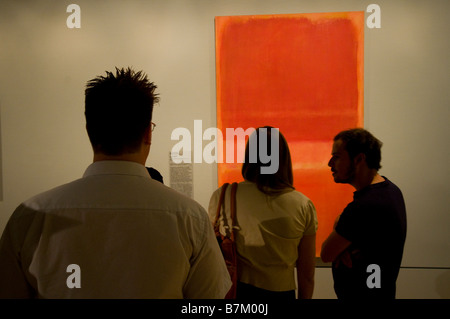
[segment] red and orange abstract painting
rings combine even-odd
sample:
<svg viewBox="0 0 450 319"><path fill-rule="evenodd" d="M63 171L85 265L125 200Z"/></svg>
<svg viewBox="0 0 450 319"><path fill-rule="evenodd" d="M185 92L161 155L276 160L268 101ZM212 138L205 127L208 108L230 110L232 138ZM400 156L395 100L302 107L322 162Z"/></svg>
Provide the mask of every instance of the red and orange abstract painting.
<svg viewBox="0 0 450 319"><path fill-rule="evenodd" d="M316 206L319 224L317 236L317 255L319 255L321 245L331 231L335 219L352 199L353 189L350 185L335 184L327 164L330 157L333 137L341 130L363 126L363 66L364 12L351 12L240 16L223 16L215 18L217 107L217 126L224 134L227 128L255 128L268 125L278 128L288 141L293 162L295 188L310 198ZM218 163L218 183L241 181L241 163L224 163Z"/></svg>

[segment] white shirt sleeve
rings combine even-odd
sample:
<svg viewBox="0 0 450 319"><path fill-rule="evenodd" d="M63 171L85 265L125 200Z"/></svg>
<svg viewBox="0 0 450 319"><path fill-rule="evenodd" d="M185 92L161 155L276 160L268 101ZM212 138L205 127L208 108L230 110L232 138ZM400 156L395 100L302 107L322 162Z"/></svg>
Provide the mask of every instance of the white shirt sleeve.
<svg viewBox="0 0 450 319"><path fill-rule="evenodd" d="M191 268L183 290L184 299L223 299L231 287L232 284L230 278L224 259L217 241L211 224L205 211L200 230L200 234L201 238L199 247L195 247L193 253L191 260Z"/></svg>

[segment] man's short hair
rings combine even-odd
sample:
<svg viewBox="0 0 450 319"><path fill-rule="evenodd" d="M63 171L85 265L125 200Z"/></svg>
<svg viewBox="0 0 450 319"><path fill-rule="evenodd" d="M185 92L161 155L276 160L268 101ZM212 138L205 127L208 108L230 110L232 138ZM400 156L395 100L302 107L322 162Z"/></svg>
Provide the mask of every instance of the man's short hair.
<svg viewBox="0 0 450 319"><path fill-rule="evenodd" d="M358 154L362 153L365 155L367 164L369 168L379 170L381 167L380 163L381 161L381 152L382 142L376 138L368 131L362 128L356 128L343 131L339 133L335 136L334 141L340 140L344 142L344 146L349 155L351 159L354 159Z"/></svg>
<svg viewBox="0 0 450 319"><path fill-rule="evenodd" d="M136 152L139 148L146 131L151 124L153 105L160 100L154 90L158 87L154 83L149 81L146 74L141 71L136 72L129 68L116 69L116 74L106 71L106 76L99 76L87 82L85 93L85 107L86 129L94 151L108 155L118 155Z"/></svg>

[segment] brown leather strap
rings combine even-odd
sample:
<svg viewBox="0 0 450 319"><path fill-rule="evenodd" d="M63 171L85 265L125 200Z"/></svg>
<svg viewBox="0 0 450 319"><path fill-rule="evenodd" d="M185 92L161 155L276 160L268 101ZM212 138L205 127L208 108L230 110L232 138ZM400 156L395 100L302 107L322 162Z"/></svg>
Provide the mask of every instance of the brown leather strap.
<svg viewBox="0 0 450 319"><path fill-rule="evenodd" d="M217 207L216 216L215 220L214 225L216 225L220 216L220 211L221 211L224 200L225 195L227 187L228 187L229 183L225 183L222 187L220 196L218 205Z"/></svg>
<svg viewBox="0 0 450 319"><path fill-rule="evenodd" d="M234 242L234 237L235 227L237 226L236 213L236 196L237 186L238 186L237 182L235 182L232 184L231 191L231 202L230 206L231 218L231 223L232 223L230 232L231 234L231 238Z"/></svg>
<svg viewBox="0 0 450 319"><path fill-rule="evenodd" d="M236 210L236 194L238 182L234 182L231 187L231 191L230 198L231 200L230 205L230 209L231 225L229 228L230 237L234 242L234 232L237 225ZM224 201L227 187L229 186L229 183L225 183L222 187L220 196L219 201L217 206L216 217L214 222L214 226L217 231L219 226L218 223L219 218L223 206L224 219L227 219L225 212Z"/></svg>

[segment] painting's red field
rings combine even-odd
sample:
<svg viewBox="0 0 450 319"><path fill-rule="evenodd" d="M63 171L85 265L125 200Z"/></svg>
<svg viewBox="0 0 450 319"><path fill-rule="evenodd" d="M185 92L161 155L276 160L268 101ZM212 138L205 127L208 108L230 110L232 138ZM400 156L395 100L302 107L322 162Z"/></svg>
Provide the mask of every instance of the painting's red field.
<svg viewBox="0 0 450 319"><path fill-rule="evenodd" d="M347 185L335 185L327 163L330 157L333 138L340 130L363 126L363 44L364 12L342 12L335 13L215 17L216 37L217 127L225 133L226 128L255 128L267 125L279 128L289 143L294 167L294 187L312 200L316 207L319 221L317 237L317 255L323 241L331 231L335 218L352 199L353 189ZM223 182L241 181L241 164L218 163L218 180L220 186Z"/></svg>

